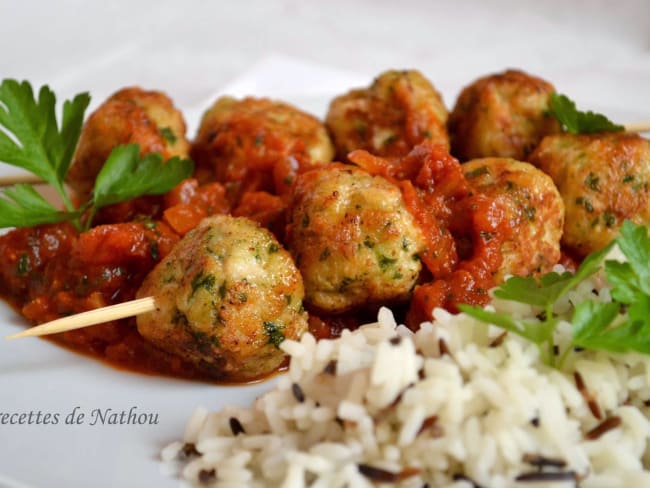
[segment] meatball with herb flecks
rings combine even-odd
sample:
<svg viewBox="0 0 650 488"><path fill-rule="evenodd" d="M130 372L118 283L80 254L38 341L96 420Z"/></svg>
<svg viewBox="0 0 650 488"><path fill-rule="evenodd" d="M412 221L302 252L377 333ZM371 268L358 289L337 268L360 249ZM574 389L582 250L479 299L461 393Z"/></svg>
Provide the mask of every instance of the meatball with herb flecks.
<svg viewBox="0 0 650 488"><path fill-rule="evenodd" d="M650 225L650 141L636 134L610 133L586 135L560 134L546 137L529 158L532 163L550 175L561 194L566 208L566 218L562 243L580 258L606 246L617 234L624 220L629 219L639 224Z"/></svg>
<svg viewBox="0 0 650 488"><path fill-rule="evenodd" d="M381 176L372 176L356 167L336 164L304 173L298 178L289 212L288 239L290 249L305 280L306 303L321 312L338 313L361 307L407 300L415 284L421 269L421 263L418 255L424 248L424 237L405 205L399 188Z"/></svg>
<svg viewBox="0 0 650 488"><path fill-rule="evenodd" d="M417 70L390 70L379 75L368 88L353 90L336 98L331 102L326 119L326 124L334 140L338 159L345 161L349 152L358 149L363 149L377 156L392 157L404 156L415 146L425 140L448 147L449 141L446 129L447 111L440 95L429 81Z"/></svg>
<svg viewBox="0 0 650 488"><path fill-rule="evenodd" d="M247 219L227 216L215 216L203 220L198 226L187 234L147 277L138 292L137 297L155 296L157 307L155 311L138 316L137 323L139 333L146 339L166 351L177 355L195 364L213 377L226 380L249 380L269 374L284 362L284 354L278 345L285 339L298 339L307 328L307 319L302 303L304 292L302 279L288 252L284 250L270 232Z"/></svg>
<svg viewBox="0 0 650 488"><path fill-rule="evenodd" d="M221 97L203 115L197 137L192 148L192 157L196 163L198 179L202 182L215 181L228 184L234 192L235 201L246 191L264 191L276 194L285 194L289 192L295 176L300 170L331 161L334 149L325 128L317 118L288 104L263 98L248 97L240 100L230 97Z"/></svg>
<svg viewBox="0 0 650 488"><path fill-rule="evenodd" d="M480 78L462 90L450 115L448 124L452 154L463 161L482 157L505 157L524 161L545 135L561 132L559 122L548 113L550 95L554 92L554 87L548 82L518 70L508 70L504 72Z"/></svg>
<svg viewBox="0 0 650 488"><path fill-rule="evenodd" d="M169 98L161 92L144 90L135 86L120 90L107 99L87 120L82 131L73 161L65 180L77 193L82 200L87 199L93 189L96 177L114 147L122 144L139 143L142 154L157 152L162 154L165 159L175 156L187 157L189 150L189 144L185 136L186 127L182 114L174 106Z"/></svg>
<svg viewBox="0 0 650 488"><path fill-rule="evenodd" d="M501 246L502 262L498 273L494 278L496 283L502 282L505 276L511 275L527 276L532 274L548 272L560 260L560 243L564 222L564 206L561 196L550 177L530 164L506 158L485 158L470 161L462 166L466 179L471 187L478 192L500 201L506 213L505 219L508 224L507 236Z"/></svg>

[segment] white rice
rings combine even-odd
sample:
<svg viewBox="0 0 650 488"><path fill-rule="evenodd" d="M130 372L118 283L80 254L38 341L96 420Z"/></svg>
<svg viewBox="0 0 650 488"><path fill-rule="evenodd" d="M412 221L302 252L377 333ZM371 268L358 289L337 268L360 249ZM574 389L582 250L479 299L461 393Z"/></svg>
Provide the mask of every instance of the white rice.
<svg viewBox="0 0 650 488"><path fill-rule="evenodd" d="M274 389L257 399L251 408L232 408L213 413L199 408L190 420L183 439L163 449L162 458L170 464L181 464L181 476L199 486L232 487L371 487L379 480L376 476L399 479L380 486L421 487L425 486L482 487L627 487L650 486L648 439L650 432L650 357L632 353L621 355L589 351L571 354L560 372L541 363L536 346L510 333L496 348L490 345L504 331L481 323L464 314L452 315L441 309L434 310L434 323L424 323L416 334L396 323L389 309L381 309L377 323L365 325L355 332L344 331L340 339L317 341L308 333L299 342L285 341L281 346L291 357L290 368ZM588 295L595 299L610 300L608 291L598 277L584 283L555 309L566 314L574 303ZM530 307L494 299L490 307L521 317L534 317L536 312ZM578 372L602 416L596 419L584 394L577 389L574 372ZM586 434L608 419L620 419L620 424L592 440ZM561 322L557 339L560 345L567 340L569 324ZM179 462L181 449L193 445L199 453ZM237 419L245 433L233 434L232 419ZM521 475L539 477L541 481L516 481ZM547 459L544 467L535 466L534 457ZM449 354L441 354L440 345L444 341Z"/></svg>

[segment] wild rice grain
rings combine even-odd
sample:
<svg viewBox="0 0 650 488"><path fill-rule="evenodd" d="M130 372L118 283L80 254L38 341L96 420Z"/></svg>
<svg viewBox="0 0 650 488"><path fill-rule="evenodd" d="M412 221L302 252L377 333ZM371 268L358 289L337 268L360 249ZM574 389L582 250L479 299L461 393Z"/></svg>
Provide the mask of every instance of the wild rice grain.
<svg viewBox="0 0 650 488"><path fill-rule="evenodd" d="M235 417L230 417L229 422L230 428L232 432L233 435L236 436L240 434L245 434L245 430L239 420Z"/></svg>
<svg viewBox="0 0 650 488"><path fill-rule="evenodd" d="M405 467L400 471L398 475L399 477L399 481L402 481L407 479L421 474L421 470L419 468L413 467Z"/></svg>
<svg viewBox="0 0 650 488"><path fill-rule="evenodd" d="M335 376L337 371L337 361L335 360L330 360L326 365L324 369L323 368L323 373L333 376Z"/></svg>
<svg viewBox="0 0 650 488"><path fill-rule="evenodd" d="M437 415L433 415L424 419L420 428L417 434L418 435L422 434L424 431L435 427L436 428L441 428L440 426L436 425L438 420L438 416ZM439 436L435 436L433 437L437 437Z"/></svg>
<svg viewBox="0 0 650 488"><path fill-rule="evenodd" d="M508 331L504 331L494 339L490 342L489 347L494 348L500 346L508 335Z"/></svg>
<svg viewBox="0 0 650 488"><path fill-rule="evenodd" d="M391 471L361 463L357 465L359 472L372 481L380 483L396 483L417 475L420 474L420 470L412 467L407 467L396 473Z"/></svg>
<svg viewBox="0 0 650 488"><path fill-rule="evenodd" d="M210 483L216 479L216 471L214 468L209 470L203 469L199 472L198 476L198 480L202 483L206 484Z"/></svg>
<svg viewBox="0 0 650 488"><path fill-rule="evenodd" d="M471 484L472 488L483 488L483 487L467 476L462 474L454 474L452 478L455 481L463 481L467 483Z"/></svg>
<svg viewBox="0 0 650 488"><path fill-rule="evenodd" d="M589 440L596 440L607 432L620 426L622 422L620 417L614 416L605 420L585 434L585 438Z"/></svg>
<svg viewBox="0 0 650 488"><path fill-rule="evenodd" d="M193 457L200 456L199 450L198 452L194 443L185 443L181 449L178 453L178 459L183 461Z"/></svg>
<svg viewBox="0 0 650 488"><path fill-rule="evenodd" d="M398 474L380 468L374 467L370 465L364 464L358 464L358 468L359 472L369 479L376 482L393 483L398 481Z"/></svg>
<svg viewBox="0 0 650 488"><path fill-rule="evenodd" d="M548 482L557 482L576 481L579 479L574 471L557 471L543 472L537 471L535 472L523 473L515 478L515 481L524 483L527 482L533 483Z"/></svg>
<svg viewBox="0 0 650 488"><path fill-rule="evenodd" d="M603 416L599 405L595 400L593 396L587 389L581 374L576 370L573 375L578 390L583 397L593 416L598 420L602 420Z"/></svg>
<svg viewBox="0 0 650 488"><path fill-rule="evenodd" d="M298 383L292 383L291 388L292 393L294 397L299 403L303 403L305 401L305 397L304 392Z"/></svg>
<svg viewBox="0 0 650 488"><path fill-rule="evenodd" d="M452 356L445 340L441 338L438 341L439 350L440 352L440 356L449 355L451 358Z"/></svg>
<svg viewBox="0 0 650 488"><path fill-rule="evenodd" d="M549 458L541 455L535 454L526 454L522 457L524 462L534 466L542 468L545 467L564 468L567 463L563 459L555 458Z"/></svg>

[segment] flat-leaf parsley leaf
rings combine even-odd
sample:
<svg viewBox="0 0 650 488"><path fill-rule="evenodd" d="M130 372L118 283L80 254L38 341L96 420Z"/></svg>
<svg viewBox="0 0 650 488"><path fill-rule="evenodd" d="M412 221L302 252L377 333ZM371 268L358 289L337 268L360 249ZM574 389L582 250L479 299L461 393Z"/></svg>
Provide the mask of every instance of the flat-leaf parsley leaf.
<svg viewBox="0 0 650 488"><path fill-rule="evenodd" d="M616 243L628 261L624 263L607 259L604 268L611 290L612 302L598 302L588 299L574 305L573 315L570 320L572 336L561 357L559 363L576 347L614 352L636 351L650 355L650 237L646 227L625 221L617 238L605 248L587 257L575 273L550 273L542 276L538 282L533 278L512 277L493 292L496 297L543 308L536 321L514 319L506 314L493 312L475 306L459 305L460 310L479 320L496 325L521 336L537 344L544 360L551 365L555 364L555 352L554 335L559 319L553 315L554 304L564 295L591 275L599 268L604 257Z"/></svg>
<svg viewBox="0 0 650 488"><path fill-rule="evenodd" d="M613 122L604 115L590 111L585 112L578 110L575 103L565 95L554 93L550 95L549 108L549 114L555 117L562 125L563 129L567 132L574 134L585 134L601 132L619 132L624 131L624 127Z"/></svg>
<svg viewBox="0 0 650 488"><path fill-rule="evenodd" d="M0 161L25 169L40 177L55 188L69 211L74 209L63 187L63 180L71 162L83 124L84 113L91 99L87 93L78 94L72 101L64 101L61 129L58 128L55 109L56 97L48 86L42 86L36 100L31 85L26 81L20 82L8 78L0 84Z"/></svg>
<svg viewBox="0 0 650 488"><path fill-rule="evenodd" d="M172 158L165 162L159 153L149 153L140 157L140 147L136 144L117 146L111 153L97 176L92 199L94 209L128 200L143 195L156 195L168 192L180 181L192 175L193 165L191 161L177 157Z"/></svg>
<svg viewBox="0 0 650 488"><path fill-rule="evenodd" d="M4 191L5 198L0 198L0 227L9 227L34 226L49 223L55 223L76 218L81 214L78 212L69 212L60 210L54 207L41 196L32 186L24 184L18 184Z"/></svg>

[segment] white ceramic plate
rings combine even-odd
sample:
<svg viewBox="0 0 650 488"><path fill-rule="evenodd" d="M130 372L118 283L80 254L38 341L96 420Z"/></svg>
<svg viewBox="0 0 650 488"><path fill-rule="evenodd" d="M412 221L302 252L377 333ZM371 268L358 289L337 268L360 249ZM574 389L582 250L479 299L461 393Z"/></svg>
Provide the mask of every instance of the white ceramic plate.
<svg viewBox="0 0 650 488"><path fill-rule="evenodd" d="M181 437L187 420L197 405L215 409L230 405L249 405L258 394L272 386L269 382L243 387L222 387L118 371L100 362L81 356L41 339L26 339L12 342L0 340L0 487L91 486L95 488L137 486L178 487L180 482L167 474L159 460L160 449L168 443ZM259 94L286 100L318 115L323 115L332 96L353 87L368 84L369 77L331 70L314 65L297 63L289 59L274 57L263 61L220 91L236 95ZM104 416L124 412L126 417L133 408L133 413L157 416L156 425L102 425L95 411L100 410ZM4 303L0 303L0 338L25 327L24 321ZM8 425L2 422L23 419L28 422L30 411L35 422L38 414L58 417L57 425ZM186 109L185 113L192 135L201 111L213 100L206 100L204 106ZM609 112L620 120L635 120L640 116L632 106ZM85 415L81 423L67 424L73 411ZM15 169L0 165L0 176L16 173ZM286 79L300 81L288 85ZM622 117L632 112L632 119Z"/></svg>

